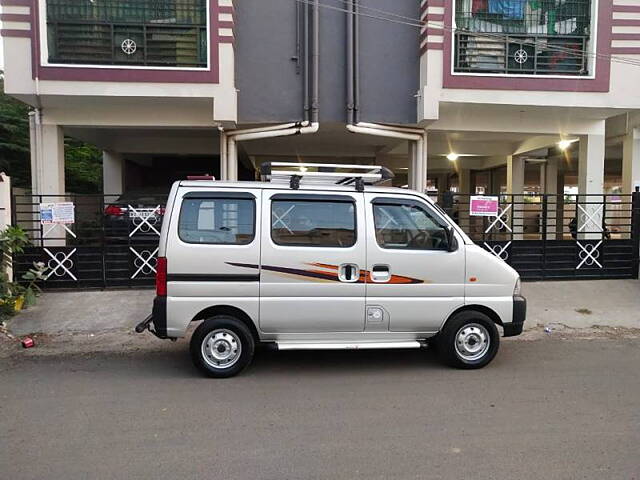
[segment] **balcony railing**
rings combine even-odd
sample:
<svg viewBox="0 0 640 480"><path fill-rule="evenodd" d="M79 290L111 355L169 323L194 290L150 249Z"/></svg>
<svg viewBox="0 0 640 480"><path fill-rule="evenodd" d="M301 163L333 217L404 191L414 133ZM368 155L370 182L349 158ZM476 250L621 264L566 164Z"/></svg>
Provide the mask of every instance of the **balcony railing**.
<svg viewBox="0 0 640 480"><path fill-rule="evenodd" d="M456 23L454 68L456 72L540 75L588 75L591 23L591 0L458 0L456 7Z"/></svg>
<svg viewBox="0 0 640 480"><path fill-rule="evenodd" d="M126 65L177 67L207 67L207 17L206 0L81 0L47 0L47 23L49 62L67 64Z"/></svg>

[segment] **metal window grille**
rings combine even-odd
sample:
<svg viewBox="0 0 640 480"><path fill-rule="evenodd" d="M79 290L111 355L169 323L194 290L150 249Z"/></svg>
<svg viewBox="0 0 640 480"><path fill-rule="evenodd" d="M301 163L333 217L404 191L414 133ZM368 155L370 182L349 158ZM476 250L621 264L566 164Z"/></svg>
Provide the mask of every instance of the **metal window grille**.
<svg viewBox="0 0 640 480"><path fill-rule="evenodd" d="M47 0L47 15L49 58L50 63L160 66L189 67L207 67L207 15L206 0L93 0L74 1L70 0Z"/></svg>
<svg viewBox="0 0 640 480"><path fill-rule="evenodd" d="M589 75L588 49L591 38L591 0L458 0L456 4L455 59L454 70L460 72L545 75Z"/></svg>

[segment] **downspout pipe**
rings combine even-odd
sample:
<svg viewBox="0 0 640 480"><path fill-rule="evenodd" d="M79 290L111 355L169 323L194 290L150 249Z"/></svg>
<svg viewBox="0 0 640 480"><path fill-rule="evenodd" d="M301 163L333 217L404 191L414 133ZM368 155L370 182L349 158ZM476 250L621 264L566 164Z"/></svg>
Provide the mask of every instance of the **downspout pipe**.
<svg viewBox="0 0 640 480"><path fill-rule="evenodd" d="M319 123L300 122L302 123L284 124L284 128L278 129L274 127L268 129L255 129L239 130L227 133L227 180L232 181L237 181L238 160L237 155L237 142L242 141L247 141L259 139L280 137L303 134L309 134L316 133L319 129Z"/></svg>
<svg viewBox="0 0 640 480"><path fill-rule="evenodd" d="M346 43L347 47L346 51L347 63L346 61L347 71L346 77L347 83L347 124L355 124L354 105L354 85L355 81L354 76L354 17L354 0L349 0L347 5L346 22Z"/></svg>
<svg viewBox="0 0 640 480"><path fill-rule="evenodd" d="M303 31L304 45L303 49L304 53L304 71L303 94L303 102L304 120L308 122L310 121L310 78L309 57L310 47L309 49L310 21L309 4L304 2L304 16Z"/></svg>
<svg viewBox="0 0 640 480"><path fill-rule="evenodd" d="M363 134L391 138L401 139L415 142L414 156L411 160L411 166L413 173L413 185L409 185L413 189L422 192L426 189L426 183L424 177L427 175L425 170L427 150L426 145L426 133L424 129L405 127L396 127L364 122L353 125L347 125L347 130L353 133Z"/></svg>
<svg viewBox="0 0 640 480"><path fill-rule="evenodd" d="M301 122L281 124L268 127L262 127L226 132L226 153L225 166L220 168L227 173L223 180L238 181L238 161L237 142L259 139L280 137L303 134L312 134L319 131L319 54L320 50L319 39L319 26L320 4L319 0L314 0L311 10L313 23L312 30L313 37L312 48L311 75L309 75L309 34L310 26L308 5L305 5L305 78L305 101L304 105L305 115L305 121ZM311 86L311 101L309 107L309 88Z"/></svg>
<svg viewBox="0 0 640 480"><path fill-rule="evenodd" d="M312 7L313 19L313 46L312 59L313 81L312 89L311 112L311 123L314 124L319 122L319 75L320 35L319 29L320 27L320 0L315 0Z"/></svg>
<svg viewBox="0 0 640 480"><path fill-rule="evenodd" d="M352 0L353 6L353 22L354 26L353 41L353 67L354 71L353 75L354 87L354 113L355 123L358 123L360 119L359 111L360 97L360 56L359 52L360 36L360 13L359 0Z"/></svg>

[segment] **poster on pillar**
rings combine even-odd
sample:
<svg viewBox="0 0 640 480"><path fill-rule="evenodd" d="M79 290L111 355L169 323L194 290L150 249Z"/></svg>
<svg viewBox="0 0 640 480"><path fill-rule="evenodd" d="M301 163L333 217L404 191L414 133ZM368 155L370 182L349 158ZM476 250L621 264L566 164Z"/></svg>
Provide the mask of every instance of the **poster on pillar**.
<svg viewBox="0 0 640 480"><path fill-rule="evenodd" d="M65 225L75 224L75 207L73 202L62 202L60 203L40 203L40 214L41 224L46 225L60 224Z"/></svg>
<svg viewBox="0 0 640 480"><path fill-rule="evenodd" d="M496 196L470 196L470 216L498 216L499 210L499 198Z"/></svg>

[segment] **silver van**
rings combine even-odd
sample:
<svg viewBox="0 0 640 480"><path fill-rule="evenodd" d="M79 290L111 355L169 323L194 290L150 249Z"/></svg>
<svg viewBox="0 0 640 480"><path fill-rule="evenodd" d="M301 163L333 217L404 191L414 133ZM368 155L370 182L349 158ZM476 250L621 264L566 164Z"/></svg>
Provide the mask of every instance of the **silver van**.
<svg viewBox="0 0 640 480"><path fill-rule="evenodd" d="M263 165L264 182L179 181L173 185L167 202L158 254L156 288L152 314L135 328L139 333L147 329L160 338L176 339L184 336L191 322L200 322L192 336L189 349L195 366L211 377L231 377L250 364L257 344L270 344L279 350L394 349L434 346L443 361L454 367L470 369L486 366L498 352L500 332L506 337L521 334L526 313L526 301L520 294L520 276L504 262L475 244L430 198L418 192L375 185L393 175L383 167L274 163Z"/></svg>

